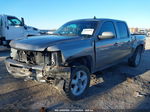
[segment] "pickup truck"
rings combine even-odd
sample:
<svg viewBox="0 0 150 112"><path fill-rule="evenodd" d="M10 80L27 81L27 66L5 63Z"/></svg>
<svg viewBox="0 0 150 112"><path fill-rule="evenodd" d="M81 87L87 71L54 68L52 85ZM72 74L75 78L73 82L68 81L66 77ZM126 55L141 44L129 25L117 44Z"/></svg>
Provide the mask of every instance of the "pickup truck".
<svg viewBox="0 0 150 112"><path fill-rule="evenodd" d="M128 59L129 65L135 67L139 65L141 61L141 57L143 52L145 48L145 36L139 35L131 35L128 28L126 22L118 20L108 19L101 19L95 18L93 19L83 19L79 20L71 21L65 24L57 30L51 35L39 36L18 40L13 41L10 43L11 49L11 57L6 58L5 62L8 72L17 78L23 78L36 80L42 82L46 82L51 84L62 89L68 98L72 100L78 100L82 98L87 92L88 86L89 88L91 74L109 67L113 65L117 64L126 59Z"/></svg>
<svg viewBox="0 0 150 112"><path fill-rule="evenodd" d="M12 40L14 40L20 38L24 38L30 36L40 35L40 32L39 32L31 27L26 26L24 23L24 19L22 17L21 20L14 16L8 15L0 15L0 45L3 46L7 46L7 47L9 46L9 42Z"/></svg>

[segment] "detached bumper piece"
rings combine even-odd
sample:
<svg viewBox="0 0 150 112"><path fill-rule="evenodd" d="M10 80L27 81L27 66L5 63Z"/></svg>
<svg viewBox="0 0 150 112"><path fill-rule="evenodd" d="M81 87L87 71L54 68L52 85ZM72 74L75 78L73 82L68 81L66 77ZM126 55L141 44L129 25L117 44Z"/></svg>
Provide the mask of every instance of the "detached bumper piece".
<svg viewBox="0 0 150 112"><path fill-rule="evenodd" d="M9 57L8 59L7 57L5 61L6 67L9 73L13 75L14 77L19 78L26 78L33 79L40 82L48 82L55 85L59 85L59 82L61 82L68 79L69 77L70 79L71 68L69 67L64 67L60 66L62 67L56 66L46 66L34 65L23 63L16 61Z"/></svg>

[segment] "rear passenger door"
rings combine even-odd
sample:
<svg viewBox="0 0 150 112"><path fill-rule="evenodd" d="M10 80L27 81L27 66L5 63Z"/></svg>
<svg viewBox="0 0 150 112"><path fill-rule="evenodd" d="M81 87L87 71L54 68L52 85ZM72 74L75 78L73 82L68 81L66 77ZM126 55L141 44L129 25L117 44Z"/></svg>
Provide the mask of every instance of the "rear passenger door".
<svg viewBox="0 0 150 112"><path fill-rule="evenodd" d="M98 35L102 35L102 33L107 32L112 32L114 35L114 37L109 39L97 39L95 44L96 50L96 67L97 69L105 67L110 65L111 64L115 63L120 57L120 53L119 48L117 45L118 40L117 37L115 26L113 22L109 21L105 22L104 22L101 27Z"/></svg>
<svg viewBox="0 0 150 112"><path fill-rule="evenodd" d="M132 46L131 48L132 44L132 39L130 37L128 28L125 22L118 22L116 23L117 27L118 35L119 39L118 44L119 46L120 58L124 58L130 55L132 50Z"/></svg>

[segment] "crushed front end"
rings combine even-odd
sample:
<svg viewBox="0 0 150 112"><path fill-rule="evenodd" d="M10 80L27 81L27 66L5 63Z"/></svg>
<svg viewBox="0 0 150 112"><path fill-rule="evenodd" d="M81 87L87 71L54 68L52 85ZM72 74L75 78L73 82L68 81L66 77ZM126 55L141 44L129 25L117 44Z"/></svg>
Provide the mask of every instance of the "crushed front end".
<svg viewBox="0 0 150 112"><path fill-rule="evenodd" d="M71 68L69 67L63 66L61 52L57 52L39 51L28 51L11 48L11 56L7 58L6 59L5 61L6 67L9 73L13 75L14 77L19 78L32 79L41 82L46 82L51 84L58 85L61 81L61 84L70 77Z"/></svg>

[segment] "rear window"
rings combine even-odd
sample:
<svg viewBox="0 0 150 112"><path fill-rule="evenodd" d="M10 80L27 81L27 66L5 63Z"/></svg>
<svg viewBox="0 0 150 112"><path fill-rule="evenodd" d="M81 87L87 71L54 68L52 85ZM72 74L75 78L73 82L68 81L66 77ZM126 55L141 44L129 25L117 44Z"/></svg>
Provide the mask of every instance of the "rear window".
<svg viewBox="0 0 150 112"><path fill-rule="evenodd" d="M119 33L120 38L127 38L128 36L128 32L127 25L126 24L122 22L118 22L117 25Z"/></svg>

